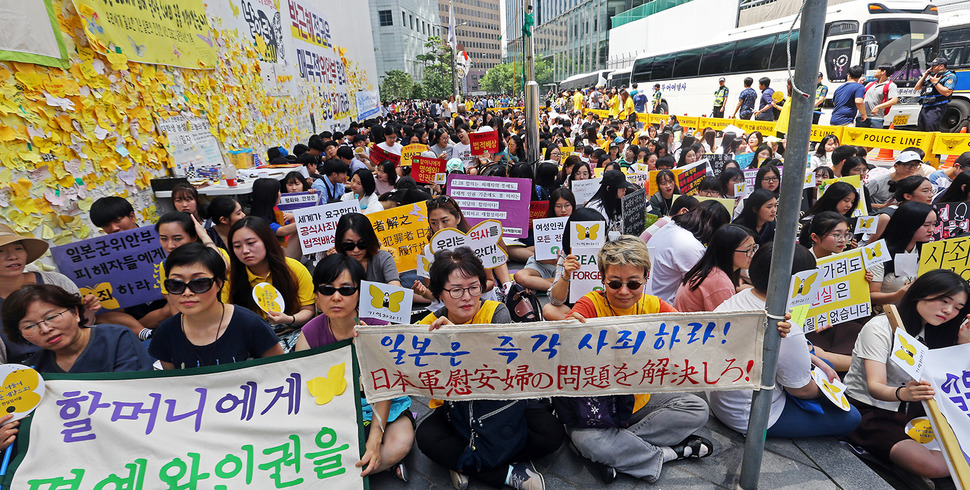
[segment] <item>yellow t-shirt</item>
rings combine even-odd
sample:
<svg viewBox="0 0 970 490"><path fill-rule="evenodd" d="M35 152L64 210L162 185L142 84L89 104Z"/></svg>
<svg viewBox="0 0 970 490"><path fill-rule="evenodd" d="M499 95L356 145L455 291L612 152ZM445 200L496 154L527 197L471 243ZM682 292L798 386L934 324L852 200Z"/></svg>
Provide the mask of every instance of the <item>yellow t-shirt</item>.
<svg viewBox="0 0 970 490"><path fill-rule="evenodd" d="M619 95L611 97L609 102L609 106L608 117L616 117L619 113Z"/></svg>
<svg viewBox="0 0 970 490"><path fill-rule="evenodd" d="M164 261L159 268L159 283L161 292L164 296L169 294L163 282L167 279L167 273L164 267ZM228 281L222 287L220 294L220 300L224 303L230 303ZM217 247L217 250L227 264L230 262L229 256L225 249Z"/></svg>
<svg viewBox="0 0 970 490"><path fill-rule="evenodd" d="M496 301L486 300L482 304L478 311L469 322L463 324L488 324L492 323L495 311L500 303ZM434 322L437 318L433 312L431 312L417 323L421 325L429 325Z"/></svg>
<svg viewBox="0 0 970 490"><path fill-rule="evenodd" d="M632 100L632 97L628 97L624 105L623 109L620 113L620 118L625 120L629 115L634 113L635 109L634 104Z"/></svg>
<svg viewBox="0 0 970 490"><path fill-rule="evenodd" d="M573 97L574 110L578 111L582 111L583 109L583 95L579 92L577 92Z"/></svg>
<svg viewBox="0 0 970 490"><path fill-rule="evenodd" d="M312 305L315 304L315 296L312 277L307 269L297 260L287 257L286 263L297 284L298 295L298 299L300 306ZM273 284L271 273L266 276L256 276L247 266L246 270L249 283L254 289L256 285L263 282ZM266 319L265 312L261 311L256 312Z"/></svg>

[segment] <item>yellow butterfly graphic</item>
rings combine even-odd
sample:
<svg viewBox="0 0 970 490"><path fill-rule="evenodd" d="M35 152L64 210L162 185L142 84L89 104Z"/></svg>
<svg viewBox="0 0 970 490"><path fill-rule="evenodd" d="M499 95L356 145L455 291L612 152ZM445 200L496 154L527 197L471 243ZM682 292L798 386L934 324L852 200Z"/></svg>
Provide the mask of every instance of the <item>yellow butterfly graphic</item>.
<svg viewBox="0 0 970 490"><path fill-rule="evenodd" d="M399 312L401 304L405 297L405 291L400 291L392 293L384 293L381 289L374 285L370 285L370 292L372 297L371 302L373 307L378 308L386 308L393 312Z"/></svg>
<svg viewBox="0 0 970 490"><path fill-rule="evenodd" d="M111 284L107 282L100 283L90 288L86 287L80 287L79 292L82 298L88 295L94 295L100 301L102 309L103 308L111 310L120 308L120 305L117 299L113 294L113 288Z"/></svg>
<svg viewBox="0 0 970 490"><path fill-rule="evenodd" d="M3 400L0 404L0 413L4 414L11 413L19 413L28 412L39 404L41 400L41 396L33 391L39 386L39 377L37 371L30 369L19 369L8 374L2 383L4 393Z"/></svg>
<svg viewBox="0 0 970 490"><path fill-rule="evenodd" d="M803 280L797 277L798 276L794 277L795 285L795 291L793 297L802 295L807 294L811 291L811 287L814 282L818 276L817 272L811 275L807 278Z"/></svg>
<svg viewBox="0 0 970 490"><path fill-rule="evenodd" d="M346 389L348 384L344 376L345 372L345 363L340 363L329 368L327 377L315 377L307 381L307 388L311 395L314 396L318 405L324 405L330 402L336 396L343 394Z"/></svg>
<svg viewBox="0 0 970 490"><path fill-rule="evenodd" d="M866 219L861 219L861 227L866 229L870 228L875 218L870 218Z"/></svg>
<svg viewBox="0 0 970 490"><path fill-rule="evenodd" d="M882 243L878 242L871 247L867 247L864 249L867 256L868 260L871 260L877 257L881 257L881 247Z"/></svg>
<svg viewBox="0 0 970 490"><path fill-rule="evenodd" d="M896 357L904 361L912 367L915 363L915 355L917 351L916 348L901 336L897 335L901 348L895 352Z"/></svg>
<svg viewBox="0 0 970 490"><path fill-rule="evenodd" d="M823 388L839 400L843 408L848 408L848 402L843 393L841 389L829 383L829 382L822 377Z"/></svg>
<svg viewBox="0 0 970 490"><path fill-rule="evenodd" d="M599 224L595 224L587 228L579 224L576 225L576 230L578 234L578 240L584 240L588 239L595 240L597 239L597 234L599 230Z"/></svg>
<svg viewBox="0 0 970 490"><path fill-rule="evenodd" d="M935 436L930 423L928 419L921 417L912 420L910 423L912 426L906 432L909 437L923 444L929 443L935 439Z"/></svg>

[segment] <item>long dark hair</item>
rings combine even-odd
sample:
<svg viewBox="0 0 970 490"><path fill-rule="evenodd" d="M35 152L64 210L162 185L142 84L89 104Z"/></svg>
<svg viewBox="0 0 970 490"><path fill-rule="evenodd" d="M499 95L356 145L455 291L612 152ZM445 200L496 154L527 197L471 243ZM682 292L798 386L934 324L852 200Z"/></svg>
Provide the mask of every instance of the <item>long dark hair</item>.
<svg viewBox="0 0 970 490"><path fill-rule="evenodd" d="M832 134L828 134L823 136L816 148L815 155L819 157L824 159L826 157L826 153L825 148L830 140L835 140L838 144L838 138Z"/></svg>
<svg viewBox="0 0 970 490"><path fill-rule="evenodd" d="M571 205L574 212L577 208L574 195L570 189L564 187L560 187L552 192L548 201L548 208L546 218L556 217L555 210L555 206L558 200L563 199L567 200Z"/></svg>
<svg viewBox="0 0 970 490"><path fill-rule="evenodd" d="M920 175L913 175L890 184L891 190L894 194L894 198L899 202L903 202L907 201L904 196L908 194L912 195L928 179Z"/></svg>
<svg viewBox="0 0 970 490"><path fill-rule="evenodd" d="M722 270L730 277L735 287L739 285L740 270L734 270L734 258L735 250L749 237L756 238L754 232L749 228L735 224L728 224L715 231L704 254L695 266L686 273L682 284L688 286L691 291L696 290L715 268Z"/></svg>
<svg viewBox="0 0 970 490"><path fill-rule="evenodd" d="M772 199L776 198L775 194L765 189L756 189L744 202L744 206L738 217L734 221L735 224L739 224L747 227L753 230L757 230L758 213L763 205Z"/></svg>
<svg viewBox="0 0 970 490"><path fill-rule="evenodd" d="M779 179L779 186L777 190L772 192L776 195L780 192L780 179L782 174L776 166L769 164L760 167L756 175L754 189L763 189L762 184L763 180L768 173L774 173Z"/></svg>
<svg viewBox="0 0 970 490"><path fill-rule="evenodd" d="M705 200L699 204L696 208L691 211L684 214L675 216L671 218L674 223L692 233L697 240L703 244L709 243L715 231L730 222L730 214L727 210L720 202L713 200Z"/></svg>
<svg viewBox="0 0 970 490"><path fill-rule="evenodd" d="M566 225L566 232L563 233L562 242L563 252L567 254L571 254L571 241L570 239L571 233L568 232L573 222L578 221L600 221L606 224L606 218L600 213L594 209L583 207L575 208L574 211L567 220Z"/></svg>
<svg viewBox="0 0 970 490"><path fill-rule="evenodd" d="M606 182L606 174L611 173L620 173L620 179L624 179L621 170L607 170L604 174L604 181L594 195L590 198L589 202L596 200L600 201L609 219L619 219L622 209L621 205L622 201L618 194L619 189L628 187L626 180L621 180L619 185L611 185Z"/></svg>
<svg viewBox="0 0 970 490"><path fill-rule="evenodd" d="M926 323L917 310L917 302L922 301L931 301L953 296L962 292L970 296L970 287L960 275L950 270L942 269L936 269L927 272L918 277L911 285L900 301L897 306L900 317L907 332L914 337L923 331L926 345L931 349L946 347L956 345L960 327L970 310L970 301L967 301L954 318L938 326L931 326Z"/></svg>
<svg viewBox="0 0 970 490"><path fill-rule="evenodd" d="M970 200L970 171L963 171L957 175L949 186L935 201L939 203L956 202L964 202Z"/></svg>
<svg viewBox="0 0 970 490"><path fill-rule="evenodd" d="M258 217L269 222L275 222L276 220L274 208L277 204L279 198L280 188L280 181L272 178L258 178L253 182L252 201L249 216Z"/></svg>
<svg viewBox="0 0 970 490"><path fill-rule="evenodd" d="M744 177L743 173L740 169L733 167L725 167L717 177L721 188L721 194L725 196L731 195L735 192L733 188L729 188L731 180L736 178L741 180L743 183Z"/></svg>
<svg viewBox="0 0 970 490"><path fill-rule="evenodd" d="M335 233L335 242L334 247L338 254L347 254L343 246L344 236L348 231L352 231L358 235L367 244L365 252L368 258L375 256L380 251L381 244L373 228L372 224L364 214L358 213L347 213L340 217L337 223Z"/></svg>
<svg viewBox="0 0 970 490"><path fill-rule="evenodd" d="M842 181L838 181L827 187L825 191L815 204L810 209L807 214L812 215L816 215L827 211L836 212L838 203L850 195L854 197L853 204L849 211L844 214L845 218L850 218L857 206L860 198L858 191L852 185Z"/></svg>
<svg viewBox="0 0 970 490"><path fill-rule="evenodd" d="M310 183L307 180L300 172L295 171L291 171L284 176L280 181L281 189L286 189L286 186L289 182L294 181L301 183L303 193L304 192L309 191L311 187Z"/></svg>
<svg viewBox="0 0 970 490"><path fill-rule="evenodd" d="M887 250L893 258L897 253L904 253L915 233L924 223L928 215L936 210L931 206L922 202L908 201L899 205L882 235L886 239ZM885 272L895 272L894 261L884 263ZM916 244L916 248L920 249L920 244Z"/></svg>
<svg viewBox="0 0 970 490"><path fill-rule="evenodd" d="M810 224L803 226L799 239L799 243L803 246L810 249L813 247L814 243L811 237L814 233L817 237L821 237L830 232L841 223L851 225L848 218L834 211L823 211L813 216L811 220Z"/></svg>
<svg viewBox="0 0 970 490"><path fill-rule="evenodd" d="M263 244L266 254L265 259L268 265L274 288L278 290L283 297L286 308L284 313L293 314L300 310L297 280L289 269L284 253L278 239L264 219L256 216L248 216L233 224L228 234L230 252L230 302L260 314L260 309L256 304L252 296L252 287L248 278L248 268L237 256L232 242L235 234L243 228L248 228L258 237ZM265 179L278 183L275 179Z"/></svg>
<svg viewBox="0 0 970 490"><path fill-rule="evenodd" d="M389 160L384 160L378 164L378 168L387 175L387 181L388 185L394 186L397 182L397 176L396 169L394 163ZM376 174L375 179L376 181Z"/></svg>

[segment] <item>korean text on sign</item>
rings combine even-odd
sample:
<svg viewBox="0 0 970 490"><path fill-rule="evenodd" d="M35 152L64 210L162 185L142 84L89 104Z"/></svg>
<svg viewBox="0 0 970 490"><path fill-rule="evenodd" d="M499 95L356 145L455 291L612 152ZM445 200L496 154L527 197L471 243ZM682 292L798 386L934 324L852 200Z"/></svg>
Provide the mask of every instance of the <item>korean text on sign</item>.
<svg viewBox="0 0 970 490"><path fill-rule="evenodd" d="M346 202L340 202L300 209L292 211L297 227L297 233L304 254L308 254L326 251L334 246L336 225L341 216L350 213L360 213L359 203L355 200Z"/></svg>
<svg viewBox="0 0 970 490"><path fill-rule="evenodd" d="M859 318L870 316L872 312L870 305L869 287L865 277L865 271L861 248L818 259L818 267L822 281L805 323L805 332L823 330L835 325Z"/></svg>
<svg viewBox="0 0 970 490"><path fill-rule="evenodd" d="M500 221L504 229L503 236L510 238L522 238L528 235L530 197L532 193L532 181L528 179L488 177L453 174L449 174L447 182L447 194L457 201L470 225L490 219Z"/></svg>

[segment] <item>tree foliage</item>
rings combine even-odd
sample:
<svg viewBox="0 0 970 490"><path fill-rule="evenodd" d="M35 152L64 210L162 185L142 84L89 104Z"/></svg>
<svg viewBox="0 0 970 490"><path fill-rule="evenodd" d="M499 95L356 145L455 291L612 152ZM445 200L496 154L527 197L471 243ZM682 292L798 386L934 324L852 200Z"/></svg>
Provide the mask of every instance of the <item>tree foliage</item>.
<svg viewBox="0 0 970 490"><path fill-rule="evenodd" d="M487 71L485 75L479 81L480 86L486 91L490 93L511 93L514 87L516 93L520 92L523 86L522 81L522 66L521 62L517 61L512 63L504 63L496 66ZM550 61L546 60L540 60L536 62L536 81L540 87L547 83L553 82L553 69Z"/></svg>
<svg viewBox="0 0 970 490"><path fill-rule="evenodd" d="M380 92L381 100L386 103L394 100L407 99L411 98L412 94L412 88L415 83L412 78L411 75L401 70L390 70L385 76L380 86Z"/></svg>
<svg viewBox="0 0 970 490"><path fill-rule="evenodd" d="M453 54L450 48L440 37L431 36L425 44L425 53L417 56L418 60L425 64L421 92L424 98L441 99L453 94L452 76Z"/></svg>

